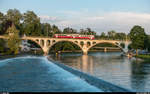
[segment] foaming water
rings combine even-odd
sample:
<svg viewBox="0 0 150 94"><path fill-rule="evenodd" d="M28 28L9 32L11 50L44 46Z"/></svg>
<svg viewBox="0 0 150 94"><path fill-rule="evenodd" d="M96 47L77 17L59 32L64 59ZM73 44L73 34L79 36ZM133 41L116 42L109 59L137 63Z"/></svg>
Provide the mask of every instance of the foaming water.
<svg viewBox="0 0 150 94"><path fill-rule="evenodd" d="M2 60L0 60L0 62L4 62L11 61L17 59L15 60L20 59L31 59L36 58L37 59L41 58L41 59L46 57L42 56L38 56L40 57L34 56L22 56L20 57L9 58Z"/></svg>
<svg viewBox="0 0 150 94"><path fill-rule="evenodd" d="M21 56L23 57L18 57L3 59L5 60L0 60L0 67L1 67L7 64L8 63L12 63L10 62L14 63L12 61L16 60L20 60L19 59L23 61L23 60L28 59L43 59L47 57L41 56L40 57L34 56Z"/></svg>
<svg viewBox="0 0 150 94"><path fill-rule="evenodd" d="M38 56L40 57L34 56L27 56L23 57L18 57L9 59L1 60L0 63L0 92L49 92L53 91L58 92L77 92L81 91L85 92L85 91L89 92L94 91L101 91L101 90L95 87L90 85L81 79L74 75L64 70L53 63L49 61L48 61L47 57L43 56Z"/></svg>

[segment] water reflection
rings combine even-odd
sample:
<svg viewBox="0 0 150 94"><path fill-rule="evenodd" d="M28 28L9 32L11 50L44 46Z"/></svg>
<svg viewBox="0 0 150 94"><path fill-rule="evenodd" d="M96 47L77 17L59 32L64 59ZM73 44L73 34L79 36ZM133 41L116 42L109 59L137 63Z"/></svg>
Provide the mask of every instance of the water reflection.
<svg viewBox="0 0 150 94"><path fill-rule="evenodd" d="M58 55L56 56L51 56L52 58L58 61L63 61L67 62L67 65L69 65L78 69L79 69L84 72L93 74L93 56L86 55L74 56L69 56L69 59L66 59L66 55Z"/></svg>
<svg viewBox="0 0 150 94"><path fill-rule="evenodd" d="M131 78L131 87L136 89L138 91L146 91L147 88L148 90L150 83L148 80L150 79L150 77L149 79L150 75L149 76L150 72L150 67L148 63L143 62L133 61L131 64L131 68L132 72L130 73L132 73Z"/></svg>
<svg viewBox="0 0 150 94"><path fill-rule="evenodd" d="M127 88L136 90L137 91L150 91L150 63L141 62L133 61L132 59L125 57L121 57L120 54L122 54L117 52L107 53L102 53L96 52L98 53L89 53L88 55L76 54L63 54L58 57L53 56L52 58L56 60L58 60L65 64L70 66L79 70L90 74L105 80L115 84L120 85Z"/></svg>
<svg viewBox="0 0 150 94"><path fill-rule="evenodd" d="M92 74L93 74L93 58L92 57L87 55L85 55L81 56L82 60L81 61L79 57L78 60L77 64L80 66L81 66L81 70L84 72L88 72ZM80 69L80 67L77 68Z"/></svg>

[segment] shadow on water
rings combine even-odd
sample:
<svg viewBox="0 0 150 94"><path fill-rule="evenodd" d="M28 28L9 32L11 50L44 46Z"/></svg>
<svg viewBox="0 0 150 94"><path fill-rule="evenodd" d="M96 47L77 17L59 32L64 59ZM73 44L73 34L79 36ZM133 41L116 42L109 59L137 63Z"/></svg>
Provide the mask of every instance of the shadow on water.
<svg viewBox="0 0 150 94"><path fill-rule="evenodd" d="M132 69L131 74L131 84L132 88L134 88L138 91L143 91L143 92L148 90L149 92L150 86L149 88L150 84L150 61L142 61L134 60L133 62L132 60L131 67L131 71Z"/></svg>

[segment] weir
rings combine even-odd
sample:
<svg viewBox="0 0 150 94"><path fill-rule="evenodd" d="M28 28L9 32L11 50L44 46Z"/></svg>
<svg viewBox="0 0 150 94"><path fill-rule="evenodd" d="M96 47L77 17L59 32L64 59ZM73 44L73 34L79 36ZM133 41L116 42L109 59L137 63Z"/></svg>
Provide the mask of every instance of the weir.
<svg viewBox="0 0 150 94"><path fill-rule="evenodd" d="M102 90L97 88L97 87L91 85L85 81L67 71L63 69L51 62L46 59L48 58L42 57L37 57L29 56L31 57L26 56L28 57L18 57L9 59L1 60L0 63L0 75L1 73L0 82L0 92L42 92L103 92ZM9 67L9 68L7 67L8 65Z"/></svg>

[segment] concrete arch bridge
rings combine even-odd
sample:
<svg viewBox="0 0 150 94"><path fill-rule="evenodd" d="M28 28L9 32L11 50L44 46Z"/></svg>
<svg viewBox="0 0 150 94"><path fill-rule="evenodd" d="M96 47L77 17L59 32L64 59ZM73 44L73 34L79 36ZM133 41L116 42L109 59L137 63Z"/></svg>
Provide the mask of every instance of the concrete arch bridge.
<svg viewBox="0 0 150 94"><path fill-rule="evenodd" d="M27 36L23 37L20 39L25 40L30 40L38 44L42 49L45 55L46 55L50 52L49 51L53 45L57 44L56 43L65 41L74 43L75 44L80 47L80 48L83 52L84 55L88 54L89 49L97 45L97 44L104 43L108 43L118 46L122 51L126 53L127 51L128 53L128 46L131 42L130 41L126 41L112 40L95 40L79 39L67 39L57 38L53 38L37 37L25 37ZM119 45L122 43L126 44L125 45L125 48L123 48ZM0 38L6 39L8 38L4 36L0 36Z"/></svg>

